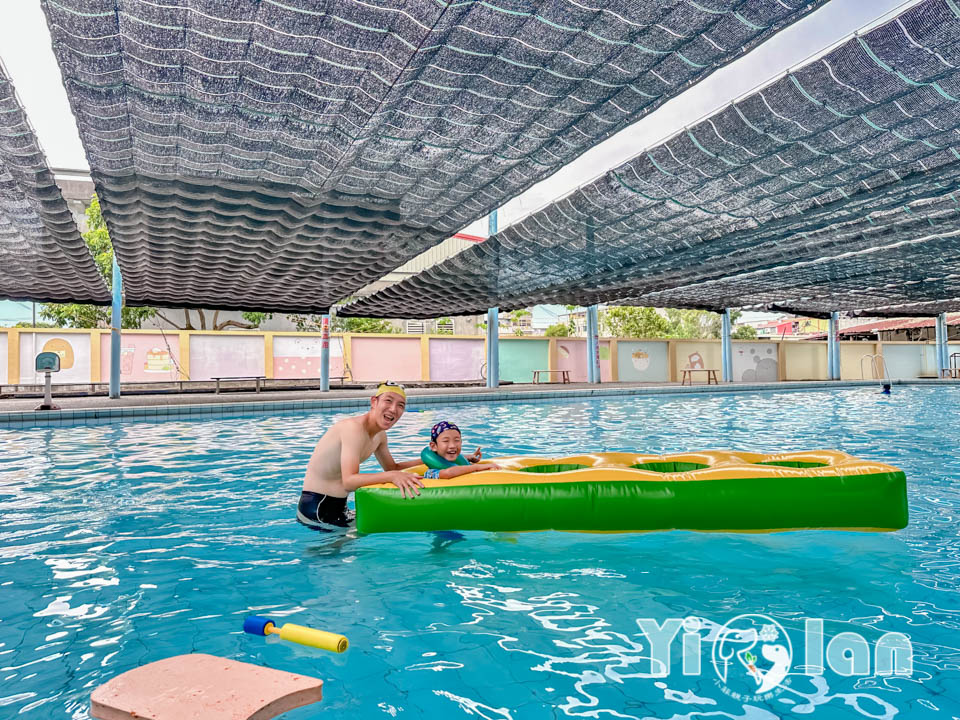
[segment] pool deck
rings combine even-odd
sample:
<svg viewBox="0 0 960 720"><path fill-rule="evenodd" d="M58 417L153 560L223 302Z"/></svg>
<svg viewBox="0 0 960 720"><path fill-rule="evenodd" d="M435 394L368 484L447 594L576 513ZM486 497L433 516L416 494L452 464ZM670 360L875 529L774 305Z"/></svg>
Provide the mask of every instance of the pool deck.
<svg viewBox="0 0 960 720"><path fill-rule="evenodd" d="M56 411L35 411L41 401L36 398L0 398L0 428L68 425L86 422L120 422L130 420L155 421L209 417L226 417L315 410L359 410L366 406L372 391L368 389L338 389L325 392L317 390L295 390L252 392L130 394L114 400L101 395L55 398L53 402L61 408ZM698 384L683 387L678 383L627 383L513 384L494 389L482 387L431 387L407 388L409 410L417 410L418 406L467 402L560 400L593 397L614 397L742 392L769 392L821 390L879 386L876 380L849 380L845 381L805 381L795 382ZM894 380L892 385L958 385L956 380Z"/></svg>

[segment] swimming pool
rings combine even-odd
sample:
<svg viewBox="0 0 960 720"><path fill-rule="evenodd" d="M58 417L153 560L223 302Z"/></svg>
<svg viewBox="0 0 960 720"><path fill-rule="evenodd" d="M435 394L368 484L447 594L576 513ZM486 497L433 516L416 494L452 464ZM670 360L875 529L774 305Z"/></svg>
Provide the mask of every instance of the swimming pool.
<svg viewBox="0 0 960 720"><path fill-rule="evenodd" d="M911 525L898 533L795 532L771 535L668 533L625 535L467 533L463 541L424 534L370 536L351 540L318 535L293 522L294 505L311 446L337 413L0 431L0 717L84 719L91 689L133 666L183 652L206 652L324 678L325 700L284 718L636 718L944 717L960 715L960 465L959 388L896 388L889 398L869 389L438 406L405 415L390 437L398 459L420 453L428 427L440 418L454 418L464 430L464 449L483 445L487 453L567 454L581 450L672 452L709 447L773 451L829 447L900 466L908 473ZM677 643L669 677L651 677L650 651L636 620L696 616L721 624L741 613L767 614L799 639L804 617L824 618L828 635L854 629L872 643L888 630L908 634L915 652L911 678L799 676L770 699L736 698L719 685L705 650L701 675L683 676ZM242 618L251 611L347 634L352 648L343 657L241 634Z"/></svg>

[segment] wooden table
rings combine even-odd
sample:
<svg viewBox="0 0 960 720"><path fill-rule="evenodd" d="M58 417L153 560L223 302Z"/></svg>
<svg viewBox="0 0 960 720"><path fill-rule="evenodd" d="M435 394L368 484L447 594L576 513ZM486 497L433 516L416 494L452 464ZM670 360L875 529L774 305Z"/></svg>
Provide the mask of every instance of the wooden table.
<svg viewBox="0 0 960 720"><path fill-rule="evenodd" d="M716 369L698 368L683 368L681 385L692 385L692 374L695 372L703 372L707 374L707 384L719 384Z"/></svg>
<svg viewBox="0 0 960 720"><path fill-rule="evenodd" d="M533 370L533 383L538 384L540 383L540 377L541 373L551 374L552 373L561 373L561 381L564 385L570 383L569 374L569 370Z"/></svg>

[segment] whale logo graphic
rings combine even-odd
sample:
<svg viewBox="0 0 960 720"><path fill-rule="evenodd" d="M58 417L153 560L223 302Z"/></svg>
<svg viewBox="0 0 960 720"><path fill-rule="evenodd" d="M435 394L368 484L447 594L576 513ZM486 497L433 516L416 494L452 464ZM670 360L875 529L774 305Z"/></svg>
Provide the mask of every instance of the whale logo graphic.
<svg viewBox="0 0 960 720"><path fill-rule="evenodd" d="M730 620L716 632L713 646L712 663L721 682L732 692L758 696L771 692L781 685L790 672L793 655L793 648L788 634L776 620L762 614L744 614Z"/></svg>

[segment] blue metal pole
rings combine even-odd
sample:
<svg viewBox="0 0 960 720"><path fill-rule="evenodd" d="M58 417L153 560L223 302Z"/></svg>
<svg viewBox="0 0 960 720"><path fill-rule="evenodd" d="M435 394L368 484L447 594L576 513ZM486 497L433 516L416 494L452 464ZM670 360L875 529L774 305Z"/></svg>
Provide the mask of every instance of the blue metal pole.
<svg viewBox="0 0 960 720"><path fill-rule="evenodd" d="M599 318L599 309L597 305L591 306L591 311L593 322L593 351L591 356L594 372L594 377L593 382L599 385L602 381L599 353L600 349L600 342L599 337L600 333Z"/></svg>
<svg viewBox="0 0 960 720"><path fill-rule="evenodd" d="M499 307L488 308L487 323L487 371L486 388L499 388ZM498 231L498 210L493 210L488 217L488 236L494 236Z"/></svg>
<svg viewBox="0 0 960 720"><path fill-rule="evenodd" d="M950 366L949 355L950 357L949 346L949 328L947 320L947 313L945 312L940 315L942 338L942 348L943 366L945 370L949 370Z"/></svg>
<svg viewBox="0 0 960 720"><path fill-rule="evenodd" d="M585 344L587 377L587 382L592 384L593 380L592 347L592 321L590 307L585 307L585 326L586 340Z"/></svg>
<svg viewBox="0 0 960 720"><path fill-rule="evenodd" d="M721 342L722 360L722 376L724 382L733 382L732 356L732 337L731 318L729 309L725 309L722 314Z"/></svg>
<svg viewBox="0 0 960 720"><path fill-rule="evenodd" d="M111 324L111 358L109 388L109 397L117 400L120 396L121 354L122 300L122 277L115 253L112 262L112 301Z"/></svg>
<svg viewBox="0 0 960 720"><path fill-rule="evenodd" d="M486 386L489 388L495 388L499 387L499 308L489 308L487 318L487 381Z"/></svg>
<svg viewBox="0 0 960 720"><path fill-rule="evenodd" d="M829 365L830 371L830 379L835 380L841 379L840 346L838 337L839 323L839 312L831 312L829 323L830 342L828 346L830 353L830 361Z"/></svg>
<svg viewBox="0 0 960 720"><path fill-rule="evenodd" d="M827 353L827 365L828 379L831 380L835 379L834 372L834 355L833 350L835 327L834 325L833 314L831 313L828 320Z"/></svg>
<svg viewBox="0 0 960 720"><path fill-rule="evenodd" d="M321 350L320 377L321 391L329 391L330 387L330 374L329 370L330 358L330 314L324 314L321 319Z"/></svg>

